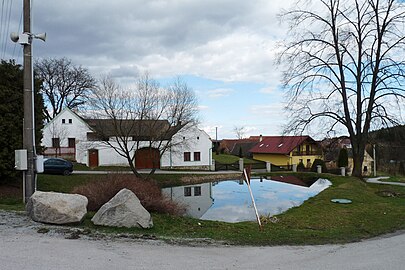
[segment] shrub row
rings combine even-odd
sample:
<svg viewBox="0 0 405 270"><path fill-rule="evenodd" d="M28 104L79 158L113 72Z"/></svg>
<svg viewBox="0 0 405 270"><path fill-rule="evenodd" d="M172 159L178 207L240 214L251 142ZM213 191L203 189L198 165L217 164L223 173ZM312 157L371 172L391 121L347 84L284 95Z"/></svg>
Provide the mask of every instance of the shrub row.
<svg viewBox="0 0 405 270"><path fill-rule="evenodd" d="M184 214L186 207L167 198L162 194L161 190L155 181L138 178L133 175L119 174L109 174L107 175L98 177L98 179L81 186L74 188L73 193L81 194L88 198L88 211L96 211L104 204L116 195L121 189L126 188L134 192L139 199L144 208L150 212L165 213L173 215L179 215Z"/></svg>

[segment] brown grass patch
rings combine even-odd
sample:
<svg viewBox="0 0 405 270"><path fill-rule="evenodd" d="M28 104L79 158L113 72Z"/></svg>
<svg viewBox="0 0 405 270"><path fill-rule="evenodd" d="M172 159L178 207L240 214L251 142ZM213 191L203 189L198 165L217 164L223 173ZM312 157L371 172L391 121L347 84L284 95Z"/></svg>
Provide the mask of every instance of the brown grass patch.
<svg viewBox="0 0 405 270"><path fill-rule="evenodd" d="M87 197L89 202L87 207L89 211L96 211L104 204L116 195L121 189L126 188L134 192L139 199L142 205L150 212L165 213L173 215L182 215L185 211L185 207L175 202L174 202L162 195L161 190L154 180L144 180L133 175L119 174L109 174L104 176L100 176L100 179L78 187L73 189L73 193L81 194Z"/></svg>

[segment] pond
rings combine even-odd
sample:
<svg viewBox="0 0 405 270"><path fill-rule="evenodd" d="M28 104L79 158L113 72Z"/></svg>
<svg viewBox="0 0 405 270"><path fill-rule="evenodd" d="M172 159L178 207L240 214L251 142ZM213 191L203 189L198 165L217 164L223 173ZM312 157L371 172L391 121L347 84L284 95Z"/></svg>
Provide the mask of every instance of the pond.
<svg viewBox="0 0 405 270"><path fill-rule="evenodd" d="M182 186L165 188L161 191L171 199L187 206L186 215L205 220L212 220L230 222L252 221L256 219L253 206L247 185L243 180L228 180L224 181ZM255 200L259 215L267 216L271 216L279 214L289 209L300 205L309 198L314 196L331 185L331 181L324 179L317 179L303 180L293 176L272 176L271 179L259 178L251 180L251 187Z"/></svg>

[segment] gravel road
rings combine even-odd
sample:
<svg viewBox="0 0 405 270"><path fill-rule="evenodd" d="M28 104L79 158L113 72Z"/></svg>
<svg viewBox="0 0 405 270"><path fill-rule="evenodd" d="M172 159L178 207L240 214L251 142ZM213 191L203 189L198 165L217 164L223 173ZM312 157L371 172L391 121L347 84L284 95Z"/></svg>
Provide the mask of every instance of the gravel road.
<svg viewBox="0 0 405 270"><path fill-rule="evenodd" d="M405 232L361 242L342 245L304 246L252 247L244 247L206 244L200 244L193 247L189 245L170 245L159 240L136 239L121 237L110 238L105 236L89 235L84 231L73 228L44 225L30 221L25 215L11 212L0 211L0 269L56 269L60 270L67 269L203 269L326 269L365 269L369 270L398 269L404 269L405 261Z"/></svg>

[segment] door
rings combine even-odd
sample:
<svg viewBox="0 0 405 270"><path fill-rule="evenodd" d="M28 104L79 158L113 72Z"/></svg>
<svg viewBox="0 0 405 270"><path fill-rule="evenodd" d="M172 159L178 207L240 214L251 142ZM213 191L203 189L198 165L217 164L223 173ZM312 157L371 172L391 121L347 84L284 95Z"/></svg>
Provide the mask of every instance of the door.
<svg viewBox="0 0 405 270"><path fill-rule="evenodd" d="M135 160L135 165L136 169L151 169L156 168L156 169L160 168L160 158L158 149L152 148L143 148L136 151Z"/></svg>
<svg viewBox="0 0 405 270"><path fill-rule="evenodd" d="M89 163L89 167L98 167L99 163L98 150L96 149L90 149L89 151L88 149Z"/></svg>

